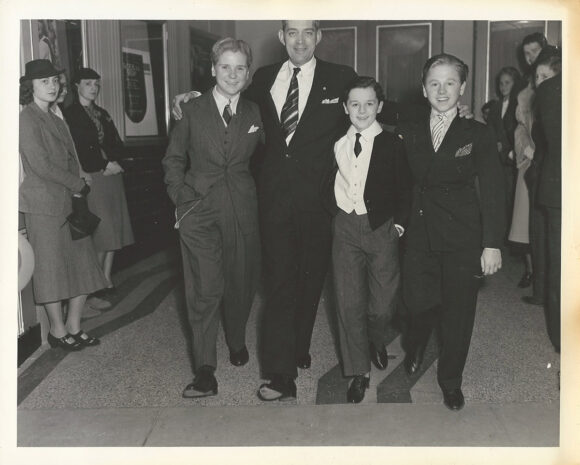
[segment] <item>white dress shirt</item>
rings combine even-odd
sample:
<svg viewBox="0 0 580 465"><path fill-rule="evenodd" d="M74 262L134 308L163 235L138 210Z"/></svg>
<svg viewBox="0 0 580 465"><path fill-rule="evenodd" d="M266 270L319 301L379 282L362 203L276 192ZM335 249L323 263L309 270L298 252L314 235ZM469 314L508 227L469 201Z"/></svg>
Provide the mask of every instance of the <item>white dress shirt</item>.
<svg viewBox="0 0 580 465"><path fill-rule="evenodd" d="M280 119L281 112L285 102L290 84L294 71L295 66L288 60L282 65L272 86L270 92L276 108L278 117ZM300 67L300 71L297 75L298 86L299 90L298 109L298 122L300 120L308 99L312 86L316 64L316 60L314 55L311 60ZM294 132L291 132L286 139L286 143L289 144Z"/></svg>
<svg viewBox="0 0 580 465"><path fill-rule="evenodd" d="M236 115L237 105L240 97L239 93L230 99L227 98L217 91L216 87L214 86L212 93L220 115L225 126L228 126L223 118L223 113L224 109L229 102L231 110L232 111L232 115Z"/></svg>
<svg viewBox="0 0 580 465"><path fill-rule="evenodd" d="M374 121L368 128L360 132L360 136L361 151L357 158L354 153L354 147L357 130L352 124L345 135L335 143L334 152L338 167L334 189L338 207L347 213L351 213L354 209L357 215L362 215L368 213L364 201L364 193L375 136L382 132L382 128L378 122Z"/></svg>

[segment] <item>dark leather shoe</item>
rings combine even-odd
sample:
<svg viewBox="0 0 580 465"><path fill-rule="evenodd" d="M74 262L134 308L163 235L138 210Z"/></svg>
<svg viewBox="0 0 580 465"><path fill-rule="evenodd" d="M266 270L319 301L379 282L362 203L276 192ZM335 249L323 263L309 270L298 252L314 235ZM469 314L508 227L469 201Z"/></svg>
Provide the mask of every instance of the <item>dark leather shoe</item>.
<svg viewBox="0 0 580 465"><path fill-rule="evenodd" d="M446 407L453 411L457 411L462 409L465 403L463 394L460 388L450 390L443 390L444 403Z"/></svg>
<svg viewBox="0 0 580 465"><path fill-rule="evenodd" d="M382 343L380 350L377 350L376 346L371 342L369 346L370 359L377 369L382 370L386 370L388 363L388 356L386 348Z"/></svg>
<svg viewBox="0 0 580 465"><path fill-rule="evenodd" d="M100 340L97 338L89 335L82 330L81 329L78 333L69 335L77 342L84 346L95 346L100 344Z"/></svg>
<svg viewBox="0 0 580 465"><path fill-rule="evenodd" d="M80 350L84 347L78 342L69 334L66 335L58 339L49 332L47 337L47 341L52 348L59 347L67 351L76 351Z"/></svg>
<svg viewBox="0 0 580 465"><path fill-rule="evenodd" d="M353 379L348 389L347 394L347 402L352 403L360 403L363 399L367 388L369 388L370 380L369 378L363 375L356 375Z"/></svg>
<svg viewBox="0 0 580 465"><path fill-rule="evenodd" d="M182 397L187 398L195 398L216 395L218 391L217 381L214 375L214 368L209 366L202 366L199 370L193 382L187 385L182 394Z"/></svg>
<svg viewBox="0 0 580 465"><path fill-rule="evenodd" d="M309 369L311 365L311 358L310 354L306 354L306 356L300 357L298 357L296 361L296 365L298 368L305 369Z"/></svg>
<svg viewBox="0 0 580 465"><path fill-rule="evenodd" d="M229 358L232 365L237 366L242 366L246 364L249 360L249 355L246 346L243 347L243 348L236 352L234 352L230 351L230 358Z"/></svg>
<svg viewBox="0 0 580 465"><path fill-rule="evenodd" d="M545 302L536 298L533 296L522 296L521 299L523 302L530 305L543 306L545 305Z"/></svg>
<svg viewBox="0 0 580 465"><path fill-rule="evenodd" d="M275 400L284 401L295 400L297 395L296 390L296 385L293 378L280 375L274 375L269 383L265 383L260 386L257 395L260 400L265 401L277 401Z"/></svg>
<svg viewBox="0 0 580 465"><path fill-rule="evenodd" d="M407 352L405 356L403 364L406 371L408 375L413 375L417 373L420 369L422 364L424 355L425 347L421 347L411 351Z"/></svg>
<svg viewBox="0 0 580 465"><path fill-rule="evenodd" d="M520 288L526 288L530 286L532 282L533 274L529 272L525 272L520 281L518 284L519 289Z"/></svg>

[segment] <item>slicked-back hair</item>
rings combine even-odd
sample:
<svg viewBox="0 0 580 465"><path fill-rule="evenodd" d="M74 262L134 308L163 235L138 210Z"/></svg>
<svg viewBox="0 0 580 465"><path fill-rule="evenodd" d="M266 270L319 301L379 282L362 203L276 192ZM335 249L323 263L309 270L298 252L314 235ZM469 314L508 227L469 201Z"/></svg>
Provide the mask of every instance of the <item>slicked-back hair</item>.
<svg viewBox="0 0 580 465"><path fill-rule="evenodd" d="M428 73L433 67L441 65L450 65L455 67L459 74L461 82L462 83L466 82L469 70L468 66L460 59L453 55L443 53L441 54L435 55L428 59L423 68L422 73L422 81L424 85L426 82L426 78Z"/></svg>
<svg viewBox="0 0 580 465"><path fill-rule="evenodd" d="M312 20L314 29L317 31L320 30L320 20ZM282 20L282 29L285 33L288 23L289 20Z"/></svg>
<svg viewBox="0 0 580 465"><path fill-rule="evenodd" d="M350 94L351 90L358 88L364 89L365 88L373 88L376 94L378 101L381 102L385 100L385 96L383 90L381 86L373 77L365 76L358 76L351 81L347 86L344 92L343 97L343 102L346 103Z"/></svg>
<svg viewBox="0 0 580 465"><path fill-rule="evenodd" d="M211 58L213 65L217 64L221 55L227 51L230 51L234 53L239 52L245 55L247 62L247 67L250 68L252 61L252 52L250 47L247 42L237 39L227 37L216 42L212 47Z"/></svg>

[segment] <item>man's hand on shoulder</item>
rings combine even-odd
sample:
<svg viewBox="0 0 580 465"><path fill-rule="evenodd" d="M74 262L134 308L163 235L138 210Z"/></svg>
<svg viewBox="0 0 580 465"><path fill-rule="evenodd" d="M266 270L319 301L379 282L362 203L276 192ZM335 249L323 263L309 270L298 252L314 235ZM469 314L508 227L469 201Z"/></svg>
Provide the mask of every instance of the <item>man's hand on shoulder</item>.
<svg viewBox="0 0 580 465"><path fill-rule="evenodd" d="M473 119L474 118L474 114L470 111L470 109L468 105L463 105L459 103L458 102L457 108L458 106L458 113L461 118L469 119Z"/></svg>
<svg viewBox="0 0 580 465"><path fill-rule="evenodd" d="M194 98L198 97L202 94L200 92L193 90L186 93L176 95L173 99L172 104L172 115L175 120L180 120L183 116L181 108L181 103L186 103L190 100Z"/></svg>

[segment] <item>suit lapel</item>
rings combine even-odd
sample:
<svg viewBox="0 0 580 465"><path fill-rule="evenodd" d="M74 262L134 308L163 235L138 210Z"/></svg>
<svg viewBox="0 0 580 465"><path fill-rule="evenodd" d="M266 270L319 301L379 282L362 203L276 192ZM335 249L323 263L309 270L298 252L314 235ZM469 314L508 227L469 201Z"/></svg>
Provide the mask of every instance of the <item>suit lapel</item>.
<svg viewBox="0 0 580 465"><path fill-rule="evenodd" d="M441 145L435 156L442 158L454 158L456 150L467 143L469 143L470 135L469 126L468 122L457 115L452 122L442 141Z"/></svg>
<svg viewBox="0 0 580 465"><path fill-rule="evenodd" d="M322 61L318 59L315 70L311 90L303 113L300 118L299 125L300 126L302 122L307 120L314 110L320 103L322 99L322 95L325 89L323 85L326 75L324 65Z"/></svg>
<svg viewBox="0 0 580 465"><path fill-rule="evenodd" d="M280 124L280 119L274 102L272 97L271 92L272 87L281 68L285 62L284 62L277 66L272 68L272 74L268 78L265 83L265 91L266 95L265 98L267 109L271 114L271 118L278 121Z"/></svg>
<svg viewBox="0 0 580 465"><path fill-rule="evenodd" d="M200 98L204 98L202 112L203 115L207 115L207 118L200 118L207 123L207 135L213 144L215 150L210 150L211 153L218 153L223 157L225 157L224 145L223 142L224 124L211 90L209 90ZM192 124L198 124L197 121Z"/></svg>

